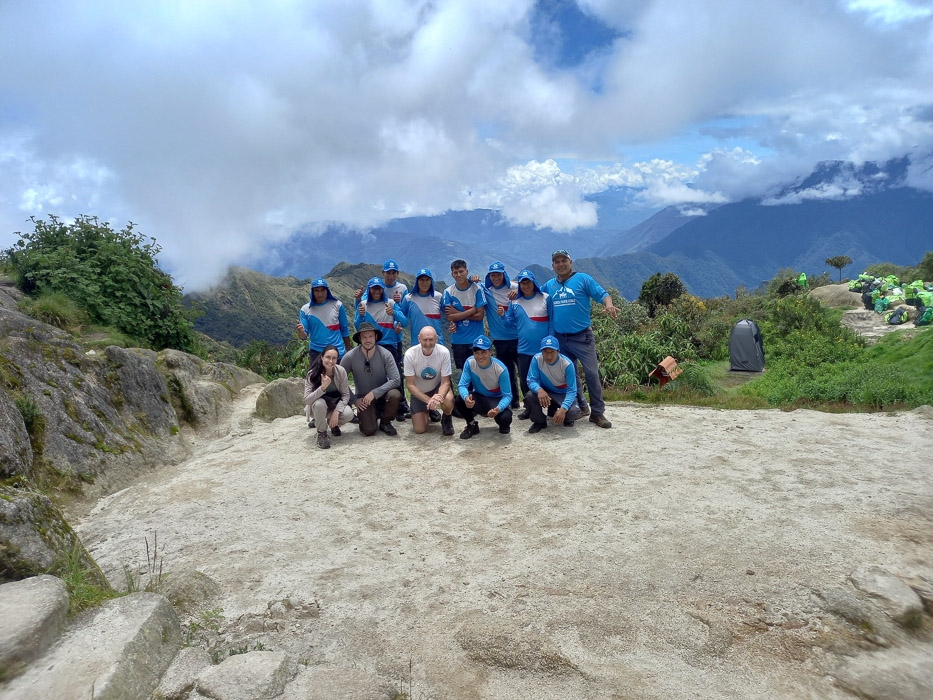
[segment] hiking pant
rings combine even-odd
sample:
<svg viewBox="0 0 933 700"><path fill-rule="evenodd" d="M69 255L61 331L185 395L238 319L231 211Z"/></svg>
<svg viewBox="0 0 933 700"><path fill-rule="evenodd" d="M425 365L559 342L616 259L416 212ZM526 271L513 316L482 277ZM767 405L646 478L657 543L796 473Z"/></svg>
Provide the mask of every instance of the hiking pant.
<svg viewBox="0 0 933 700"><path fill-rule="evenodd" d="M406 384L404 375L402 362L404 356L401 350L401 344L396 345L380 345L390 352L394 359L401 379L399 408L401 412L410 411L409 405L405 395L405 388Z"/></svg>
<svg viewBox="0 0 933 700"><path fill-rule="evenodd" d="M393 388L377 399L373 401L367 409L358 412L360 432L366 436L373 436L377 431L379 421L391 422L396 417L401 399L401 394L399 390Z"/></svg>
<svg viewBox="0 0 933 700"><path fill-rule="evenodd" d="M553 417L565 399L567 395L550 391L546 391L552 402L545 416L545 410L540 404L537 393L530 390L525 394L524 405L529 414L531 423L546 424L548 417ZM581 412L576 399L565 415L565 421L575 421L580 417Z"/></svg>
<svg viewBox="0 0 933 700"><path fill-rule="evenodd" d="M472 395L475 402L472 408L467 407L464 399L457 394L455 398L455 408L459 409L460 416L469 424L474 421L476 415L486 416L489 411L497 407L500 400L474 391ZM507 407L494 417L494 420L499 427L508 427L511 425L513 416L511 409Z"/></svg>
<svg viewBox="0 0 933 700"><path fill-rule="evenodd" d="M582 366L586 381L592 413L597 414L603 414L605 410L595 345L595 337L591 328L587 328L583 331L571 334L555 333L560 345L560 352L566 356L575 364L579 362ZM578 400L584 406L582 386L578 388Z"/></svg>
<svg viewBox="0 0 933 700"><path fill-rule="evenodd" d="M516 367L518 360L518 339L502 340L497 340L493 339L493 344L495 348L495 355L507 368L509 375L512 396L512 400L511 404L513 408L518 406L519 400L518 385L516 379Z"/></svg>

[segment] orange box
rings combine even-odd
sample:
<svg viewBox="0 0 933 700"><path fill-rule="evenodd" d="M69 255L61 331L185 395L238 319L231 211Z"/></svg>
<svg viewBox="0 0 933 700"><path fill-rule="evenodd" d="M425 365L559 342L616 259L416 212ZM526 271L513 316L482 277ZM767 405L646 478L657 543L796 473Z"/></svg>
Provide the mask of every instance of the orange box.
<svg viewBox="0 0 933 700"><path fill-rule="evenodd" d="M677 364L675 359L671 356L666 356L650 374L648 378L653 377L658 378L661 388L667 383L677 378L683 371Z"/></svg>

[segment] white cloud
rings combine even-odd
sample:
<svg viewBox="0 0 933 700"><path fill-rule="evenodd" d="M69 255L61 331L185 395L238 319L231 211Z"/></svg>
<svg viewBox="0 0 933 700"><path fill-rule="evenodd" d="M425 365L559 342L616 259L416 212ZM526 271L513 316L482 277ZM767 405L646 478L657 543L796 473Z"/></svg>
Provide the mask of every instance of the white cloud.
<svg viewBox="0 0 933 700"><path fill-rule="evenodd" d="M0 74L0 247L30 214L92 214L121 225L129 219L163 246L163 263L191 288L211 282L232 261L243 260L299 227L326 220L367 227L398 216L439 213L449 208L495 206L515 221L561 228L591 224L598 212L584 197L610 187L640 187L643 205L710 203L771 192L826 159L876 160L933 150L933 122L928 117L933 89L933 23L927 4L860 0L821 4L802 0L643 0L635 2L580 0L580 7L622 34L595 59L565 71L537 61L527 38L533 0L373 0L348 4L341 0L183 3L56 0L50 3L0 3L0 64L17 68ZM708 128L694 148L669 158L664 145L727 117L733 125L728 131ZM633 148L644 154L655 143L665 157L625 157Z"/></svg>

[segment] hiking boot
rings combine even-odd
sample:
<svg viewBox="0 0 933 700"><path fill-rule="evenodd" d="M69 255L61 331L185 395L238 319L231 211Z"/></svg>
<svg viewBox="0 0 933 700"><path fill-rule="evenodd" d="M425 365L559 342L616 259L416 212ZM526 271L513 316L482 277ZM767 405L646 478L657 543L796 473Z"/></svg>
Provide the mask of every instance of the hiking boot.
<svg viewBox="0 0 933 700"><path fill-rule="evenodd" d="M331 434L335 437L338 437L342 435L341 430L338 426L334 426L331 430Z"/></svg>
<svg viewBox="0 0 933 700"><path fill-rule="evenodd" d="M479 433L479 427L477 421L472 421L474 422L468 423L460 435L460 439L470 439L475 435Z"/></svg>
<svg viewBox="0 0 933 700"><path fill-rule="evenodd" d="M412 416L410 412L403 408L399 408L396 415L395 420L400 422L406 420Z"/></svg>
<svg viewBox="0 0 933 700"><path fill-rule="evenodd" d="M568 428L573 427L574 424L574 420L565 420L564 423L564 427Z"/></svg>
<svg viewBox="0 0 933 700"><path fill-rule="evenodd" d="M317 444L319 448L326 449L330 449L330 443L329 438L326 432L318 431L317 438Z"/></svg>
<svg viewBox="0 0 933 700"><path fill-rule="evenodd" d="M434 423L438 423L442 420L442 416L441 412L435 409L433 409L428 411L429 417L430 422Z"/></svg>
<svg viewBox="0 0 933 700"><path fill-rule="evenodd" d="M308 424L309 429L314 429L316 426L315 419L311 418Z"/></svg>
<svg viewBox="0 0 933 700"><path fill-rule="evenodd" d="M590 415L589 422L593 423L602 428L611 428L612 424L603 414L593 413L595 414Z"/></svg>
<svg viewBox="0 0 933 700"><path fill-rule="evenodd" d="M353 424L359 424L359 417L356 415L355 414L350 422Z"/></svg>
<svg viewBox="0 0 933 700"><path fill-rule="evenodd" d="M389 436L395 436L398 434L397 431L392 424L388 421L381 421L378 427L380 431Z"/></svg>
<svg viewBox="0 0 933 700"><path fill-rule="evenodd" d="M500 426L499 429L499 433L502 434L509 434L510 432L510 426Z"/></svg>
<svg viewBox="0 0 933 700"><path fill-rule="evenodd" d="M533 422L527 432L530 434L534 434L539 432L543 430L547 427L545 423L535 423Z"/></svg>
<svg viewBox="0 0 933 700"><path fill-rule="evenodd" d="M581 405L580 408L581 408L581 412L580 416L583 417L589 416L591 414L591 410L589 406L590 405Z"/></svg>
<svg viewBox="0 0 933 700"><path fill-rule="evenodd" d="M518 400L514 400L511 404L510 408L513 410L518 410L516 409L520 408L520 404Z"/></svg>
<svg viewBox="0 0 933 700"><path fill-rule="evenodd" d="M526 420L530 419L530 411L527 409L525 409L516 416L520 420Z"/></svg>
<svg viewBox="0 0 933 700"><path fill-rule="evenodd" d="M444 414L446 415L442 415L441 421L442 433L443 436L453 436L454 432L454 429L452 421L452 416Z"/></svg>

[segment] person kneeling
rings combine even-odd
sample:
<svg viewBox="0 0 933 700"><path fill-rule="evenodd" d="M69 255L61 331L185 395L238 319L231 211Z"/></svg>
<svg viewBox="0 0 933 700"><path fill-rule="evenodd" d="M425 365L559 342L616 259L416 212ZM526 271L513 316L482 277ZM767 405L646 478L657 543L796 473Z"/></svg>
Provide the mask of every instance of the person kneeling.
<svg viewBox="0 0 933 700"><path fill-rule="evenodd" d="M534 356L529 368L527 379L529 390L525 395L524 404L532 424L527 433L535 434L547 427L547 417L552 416L556 425L573 426L575 420L580 417L581 411L577 403L576 373L570 359L559 353L559 344L557 338L549 335L542 339L540 352Z"/></svg>
<svg viewBox="0 0 933 700"><path fill-rule="evenodd" d="M481 335L472 342L473 356L465 362L458 386L459 395L456 399L455 406L459 413L466 420L466 427L460 435L460 439L468 439L479 432L479 426L475 419L476 414L482 414L494 419L498 426L501 434L509 434L512 420L510 378L506 366L491 355L492 343L487 336Z"/></svg>
<svg viewBox="0 0 933 700"><path fill-rule="evenodd" d="M348 373L352 373L357 397L354 403L358 413L360 432L366 436L373 436L378 430L389 436L397 436L397 431L391 422L397 415L401 400L400 379L397 363L389 350L379 344L382 334L381 329L370 323L363 321L352 338L356 346L345 355L340 364Z"/></svg>

